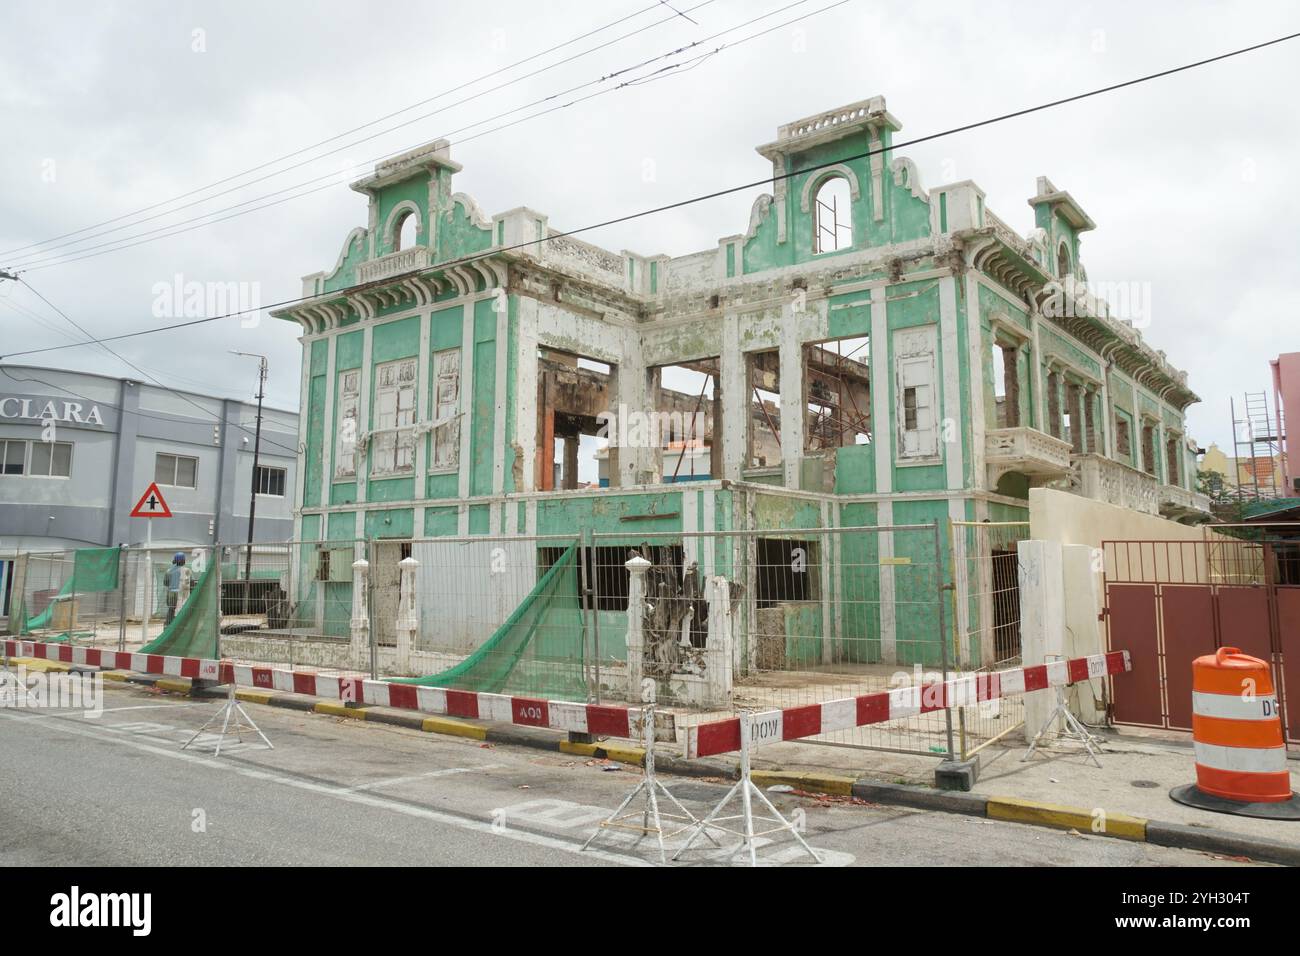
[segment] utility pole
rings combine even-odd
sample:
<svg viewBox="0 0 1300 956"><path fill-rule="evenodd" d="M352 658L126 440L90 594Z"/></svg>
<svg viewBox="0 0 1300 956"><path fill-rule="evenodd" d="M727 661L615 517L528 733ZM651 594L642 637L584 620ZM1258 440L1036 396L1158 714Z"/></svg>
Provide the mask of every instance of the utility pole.
<svg viewBox="0 0 1300 956"><path fill-rule="evenodd" d="M251 581L251 564L253 548L259 460L260 454L260 435L262 423L262 411L265 388L268 372L268 364L266 356L255 353L250 353L231 350L234 355L259 358L259 389L257 395L257 407L253 456L250 486L250 507L247 540L247 549L245 567L245 582ZM247 583L244 600L247 600Z"/></svg>

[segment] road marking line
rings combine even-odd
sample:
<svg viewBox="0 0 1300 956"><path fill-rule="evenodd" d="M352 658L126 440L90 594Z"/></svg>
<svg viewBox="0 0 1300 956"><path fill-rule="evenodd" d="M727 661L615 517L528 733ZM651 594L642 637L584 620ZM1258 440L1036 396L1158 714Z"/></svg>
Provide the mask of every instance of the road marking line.
<svg viewBox="0 0 1300 956"><path fill-rule="evenodd" d="M225 772L232 772L247 778L307 791L374 808L388 810L473 832L501 837L612 863L627 866L654 866L649 861L622 854L611 853L595 848L581 851L579 843L525 831L496 827L492 822L460 817L447 813L392 801L383 797L286 776L274 771L243 766L182 751L175 751L123 737L116 737L56 722L46 725L68 734L129 747L156 755ZM0 716L15 719L9 714L0 710Z"/></svg>
<svg viewBox="0 0 1300 956"><path fill-rule="evenodd" d="M451 768L432 771L422 774L386 779L344 788L344 792L354 792L379 788L436 777L483 771L494 769L501 769L504 765L489 764L478 767Z"/></svg>
<svg viewBox="0 0 1300 956"><path fill-rule="evenodd" d="M4 707L0 709L6 711L23 711L23 716L14 715L14 719L23 720L47 720L53 718L75 716L79 715L88 720L97 720L104 714L124 711L173 707L187 707L191 705L181 704L160 703L114 708L105 708L93 714L89 713L82 708L44 708L39 712L35 712L35 708L16 708Z"/></svg>

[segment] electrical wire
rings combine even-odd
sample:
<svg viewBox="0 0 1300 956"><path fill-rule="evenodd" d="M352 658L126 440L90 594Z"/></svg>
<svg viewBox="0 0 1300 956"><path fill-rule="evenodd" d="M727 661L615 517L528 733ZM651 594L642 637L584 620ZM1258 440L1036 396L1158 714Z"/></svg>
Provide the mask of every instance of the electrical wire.
<svg viewBox="0 0 1300 956"><path fill-rule="evenodd" d="M79 249L68 248L117 231L163 218L320 160L428 116L436 115L439 110L259 178L146 218L22 256L7 266L14 271L33 271L92 258L140 245L152 240L136 241L148 236L164 238L193 230L178 227L194 224L193 229L201 228L303 197L346 182L359 173L424 145L427 141L378 155L350 166L341 172L335 170L217 209L208 211L189 218ZM474 128L591 87L600 85L733 32L811 1L795 0L787 4L685 45L625 67L443 133L433 139L449 139ZM500 131L623 88L641 84L677 67L669 65L635 81L629 80L582 97L452 141L452 145L461 145L487 134ZM812 13L717 47L709 55L740 45L774 30L844 4L850 0L840 0ZM323 185L261 205L253 204L323 181ZM238 209L244 211L224 216L220 214ZM207 222L201 221L214 216L220 217Z"/></svg>
<svg viewBox="0 0 1300 956"><path fill-rule="evenodd" d="M362 283L339 290L336 295L354 294L378 286L387 285L432 269L445 269L524 248L534 248L540 243L573 236L763 186L847 162L854 161L1021 117L1172 75L1296 39L1300 33L1292 33L1250 46L1117 83L980 120L905 141L830 160L793 172L780 174L590 224L579 228L466 256L366 283ZM0 357L5 359L113 341L184 328L248 314L246 310L242 312L232 312L75 343L13 352ZM302 303L318 297L314 295L296 297L270 304L266 309L278 309Z"/></svg>
<svg viewBox="0 0 1300 956"><path fill-rule="evenodd" d="M198 409L204 416L219 425L226 424L219 418L212 416L211 412L182 392L166 385L150 374L100 341L99 346L110 355L137 372L156 386L183 400ZM50 301L47 297L24 279L19 278L22 283L48 306L84 335L91 335L83 327ZM268 443L280 448L296 456L298 452L297 448L290 448L267 438ZM254 432L237 423L229 423L249 435L254 435Z"/></svg>
<svg viewBox="0 0 1300 956"><path fill-rule="evenodd" d="M316 142L215 181L169 198L85 227L27 245L0 251L0 255L8 255L51 243L153 210L245 176L335 141L472 86L611 28L658 7L656 2L598 28L457 85L432 96ZM596 47L510 81L514 83L568 63L677 18L670 16ZM716 0L705 0L690 10L698 9ZM482 96L500 89L509 83L475 95ZM126 228L139 223L131 223L118 228Z"/></svg>

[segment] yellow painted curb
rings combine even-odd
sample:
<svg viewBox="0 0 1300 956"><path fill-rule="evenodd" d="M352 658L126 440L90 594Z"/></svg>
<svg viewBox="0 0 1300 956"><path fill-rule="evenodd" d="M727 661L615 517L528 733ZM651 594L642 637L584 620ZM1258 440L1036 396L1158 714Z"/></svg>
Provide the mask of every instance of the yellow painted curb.
<svg viewBox="0 0 1300 956"><path fill-rule="evenodd" d="M53 661L35 658L9 658L13 664L24 667L26 670L40 672L56 672L63 673L71 670L70 664L59 661Z"/></svg>
<svg viewBox="0 0 1300 956"><path fill-rule="evenodd" d="M177 679L163 678L156 681L155 686L162 690L177 693L189 693L191 689L191 684L189 680Z"/></svg>
<svg viewBox="0 0 1300 956"><path fill-rule="evenodd" d="M784 784L809 792L850 797L855 778L813 773L804 773L785 771L752 771L751 776L754 782L761 787Z"/></svg>
<svg viewBox="0 0 1300 956"><path fill-rule="evenodd" d="M482 741L487 738L487 728L443 717L428 717L423 721L422 731L468 738Z"/></svg>
<svg viewBox="0 0 1300 956"><path fill-rule="evenodd" d="M269 692L256 690L238 689L234 692L237 700L254 703L265 704L269 703L273 695Z"/></svg>
<svg viewBox="0 0 1300 956"><path fill-rule="evenodd" d="M614 746L603 744L598 747L603 751L608 759L639 766L644 763L645 753L644 749L634 747Z"/></svg>
<svg viewBox="0 0 1300 956"><path fill-rule="evenodd" d="M313 708L313 712L334 716L365 720L367 711L363 708L350 708L343 704L330 701L322 701L316 703Z"/></svg>
<svg viewBox="0 0 1300 956"><path fill-rule="evenodd" d="M644 765L645 749L628 746L622 746L605 743L583 743L560 740L559 745L560 751L578 756L595 757L602 755L608 759L631 764Z"/></svg>
<svg viewBox="0 0 1300 956"><path fill-rule="evenodd" d="M101 674L104 680L119 682L126 682L131 675L129 671L111 670L109 671L102 671Z"/></svg>
<svg viewBox="0 0 1300 956"><path fill-rule="evenodd" d="M987 802L987 816L991 818L1053 827L1061 829L1074 829L1082 833L1091 833L1145 842L1147 820L1120 814L1106 813L1102 808L1092 811L1071 807L1010 798L990 797Z"/></svg>

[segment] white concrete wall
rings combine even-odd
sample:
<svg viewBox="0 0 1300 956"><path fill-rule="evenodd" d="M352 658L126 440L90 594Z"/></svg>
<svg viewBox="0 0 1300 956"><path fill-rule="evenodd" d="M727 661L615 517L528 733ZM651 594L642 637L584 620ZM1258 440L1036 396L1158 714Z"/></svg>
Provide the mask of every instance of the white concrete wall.
<svg viewBox="0 0 1300 956"><path fill-rule="evenodd" d="M1026 540L1018 543L1022 659L1025 667L1038 665L1064 654L1066 619L1063 589L1062 548L1056 541ZM1028 742L1043 724L1055 704L1055 690L1045 689L1025 694L1025 737Z"/></svg>

